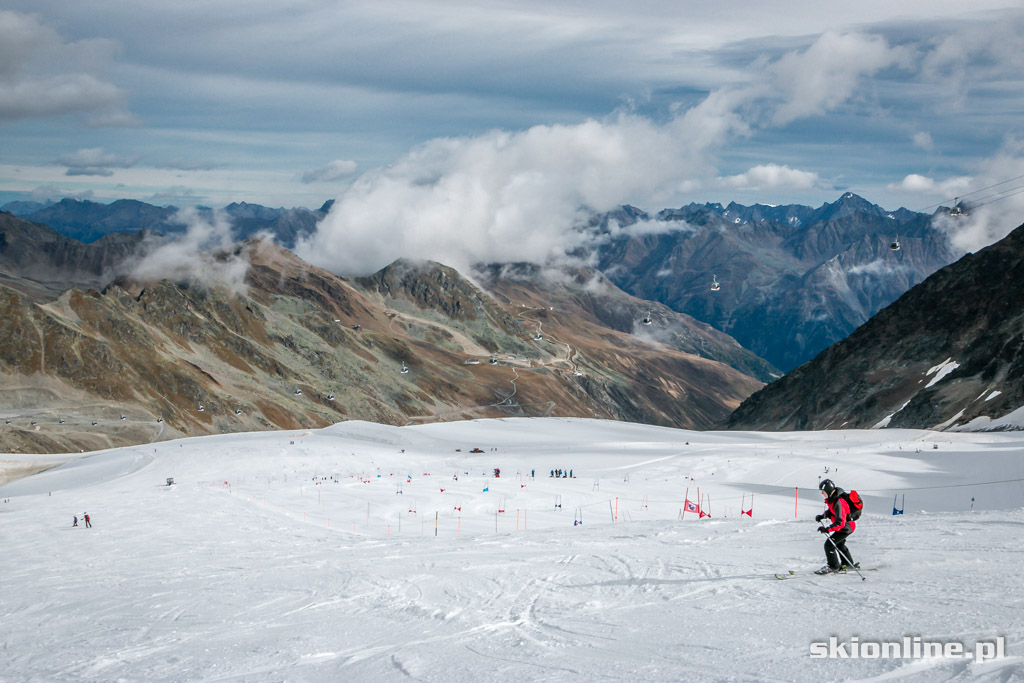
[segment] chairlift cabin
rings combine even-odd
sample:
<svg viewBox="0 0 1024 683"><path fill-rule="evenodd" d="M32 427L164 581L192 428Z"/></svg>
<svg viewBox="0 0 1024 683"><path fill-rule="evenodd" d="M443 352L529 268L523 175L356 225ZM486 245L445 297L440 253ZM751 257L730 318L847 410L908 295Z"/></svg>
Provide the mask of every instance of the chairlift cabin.
<svg viewBox="0 0 1024 683"><path fill-rule="evenodd" d="M243 411L239 408L236 408L234 412L236 416L237 415L241 415Z"/></svg>
<svg viewBox="0 0 1024 683"><path fill-rule="evenodd" d="M296 395L297 396L302 394L302 390L298 388L297 387L294 391L294 395Z"/></svg>
<svg viewBox="0 0 1024 683"><path fill-rule="evenodd" d="M890 250L894 251L898 251L902 248L898 238L898 233L893 242L889 246Z"/></svg>
<svg viewBox="0 0 1024 683"><path fill-rule="evenodd" d="M489 363L492 365L496 365L498 364L498 360L496 358L492 357L491 359L490 357Z"/></svg>
<svg viewBox="0 0 1024 683"><path fill-rule="evenodd" d="M200 403L198 406L198 411L200 412L204 412L205 410L205 409L204 405Z"/></svg>
<svg viewBox="0 0 1024 683"><path fill-rule="evenodd" d="M957 197L954 200L953 206L950 211L950 215L955 217L963 215L962 208Z"/></svg>
<svg viewBox="0 0 1024 683"><path fill-rule="evenodd" d="M650 325L652 324L652 320L649 313L645 315L646 316L642 319L642 323L645 325Z"/></svg>
<svg viewBox="0 0 1024 683"><path fill-rule="evenodd" d="M335 395L333 393L329 393L331 394L328 394L327 398L329 401L333 401L335 399Z"/></svg>
<svg viewBox="0 0 1024 683"><path fill-rule="evenodd" d="M534 336L533 339L538 341L543 339L541 338L543 338L541 333L537 332Z"/></svg>
<svg viewBox="0 0 1024 683"><path fill-rule="evenodd" d="M401 374L408 374L409 370L409 369L403 361L401 370Z"/></svg>
<svg viewBox="0 0 1024 683"><path fill-rule="evenodd" d="M719 291L720 289L720 285L715 275L713 275L713 280L711 285L710 288L711 291Z"/></svg>

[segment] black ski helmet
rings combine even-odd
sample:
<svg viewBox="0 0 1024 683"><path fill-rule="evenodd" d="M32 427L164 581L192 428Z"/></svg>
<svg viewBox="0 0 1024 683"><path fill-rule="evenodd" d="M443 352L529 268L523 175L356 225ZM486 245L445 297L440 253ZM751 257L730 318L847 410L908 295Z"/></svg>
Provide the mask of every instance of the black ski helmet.
<svg viewBox="0 0 1024 683"><path fill-rule="evenodd" d="M829 479L823 479L819 484L819 490L825 492L827 496L831 496L836 487L833 482Z"/></svg>

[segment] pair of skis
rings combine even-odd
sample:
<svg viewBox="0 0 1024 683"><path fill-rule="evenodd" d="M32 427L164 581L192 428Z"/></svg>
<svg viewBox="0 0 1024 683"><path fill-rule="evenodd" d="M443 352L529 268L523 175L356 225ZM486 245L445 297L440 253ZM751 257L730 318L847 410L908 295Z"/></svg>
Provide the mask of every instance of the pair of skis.
<svg viewBox="0 0 1024 683"><path fill-rule="evenodd" d="M831 572L827 574L818 574L814 572L799 572L792 570L788 570L788 572L784 574L777 573L774 575L776 579L781 580L791 579L801 577L828 576L837 573L847 573L853 575L857 575L855 571L841 572ZM877 571L877 567L872 567L870 568L858 568L862 571ZM863 576L861 580L865 580Z"/></svg>

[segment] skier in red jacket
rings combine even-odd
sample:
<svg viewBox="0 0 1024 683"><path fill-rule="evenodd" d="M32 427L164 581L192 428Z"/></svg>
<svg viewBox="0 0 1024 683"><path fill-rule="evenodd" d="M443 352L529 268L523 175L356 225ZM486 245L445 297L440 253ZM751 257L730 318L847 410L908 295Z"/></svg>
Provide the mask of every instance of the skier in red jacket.
<svg viewBox="0 0 1024 683"><path fill-rule="evenodd" d="M856 529L856 522L850 518L850 507L842 495L842 489L838 488L830 479L824 479L818 484L828 511L816 516L815 521L819 523L827 519L831 522L830 526L819 526L818 531L823 534L831 534L826 540L824 546L827 564L814 573L819 574L845 572L848 566L854 566L852 557L846 545L846 539Z"/></svg>

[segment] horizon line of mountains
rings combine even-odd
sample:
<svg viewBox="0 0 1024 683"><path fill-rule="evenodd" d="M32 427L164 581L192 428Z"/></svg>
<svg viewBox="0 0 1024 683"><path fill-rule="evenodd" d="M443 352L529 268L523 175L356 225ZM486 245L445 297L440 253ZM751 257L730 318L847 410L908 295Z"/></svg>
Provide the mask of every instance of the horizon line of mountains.
<svg viewBox="0 0 1024 683"><path fill-rule="evenodd" d="M136 232L141 230L178 232L184 225L172 219L182 208L172 205L161 206L134 199L119 199L105 203L87 199L66 197L55 201L14 200L0 205L0 209L23 219L47 225L67 236L88 243L114 232ZM724 206L718 202L692 203L676 208L664 208L652 216L642 209L627 204L614 211L597 215L595 221L606 222L612 218L627 226L641 220L676 221L697 218L710 213L726 218L735 224L754 222L775 222L798 228L806 224L834 220L857 213L866 213L876 217L904 223L929 215L904 208L888 211L848 191L835 202L823 204L818 208L799 204L772 205L759 203L744 205L732 202ZM267 206L243 201L229 203L219 209L233 219L239 239L247 239L260 230L269 230L283 247L293 248L295 236L315 230L315 222L326 216L336 200L328 199L316 210L301 206L288 208ZM217 209L203 204L193 207L201 216L209 216ZM939 207L936 212L949 211L944 207ZM294 231L283 226L296 226Z"/></svg>
<svg viewBox="0 0 1024 683"><path fill-rule="evenodd" d="M530 301L536 323L558 331L571 351L566 358L529 359L534 374L561 376L572 366L580 404L566 414L594 415L695 428L810 429L845 426L939 426L952 416L946 412L964 403L963 392L993 386L979 409L1007 412L1022 404L1012 340L1020 305L1004 303L1011 327L967 315L927 320L933 334L957 344L907 344L926 329L906 328L902 338L883 342L904 355L886 371L887 382L860 357L859 376L813 369L823 361L838 366L834 353L849 336L872 367L886 356L859 329L919 285L954 259L946 234L934 225L933 216L907 210L887 211L849 192L836 201L817 207L696 203L651 215L630 205L593 218L590 228L606 238L612 220L621 227L648 220L664 221L668 229L596 240L593 272L574 272L575 286L501 279L499 264L481 264L475 275L487 274L489 296L507 299L503 313L477 302L472 320L491 320L483 329L441 299L450 295L450 277L438 263L425 269L399 262L368 278L338 278L338 287L356 287L368 308L401 325L402 333L430 346L431 365L440 375L451 361L449 347L484 342L485 353L532 349L513 339L526 334L514 308L516 300ZM105 254L97 264L136 250L143 230L173 235L173 209L124 199L110 204L70 199L43 205L15 201L1 207ZM313 229L331 207L329 201L319 209L275 209L244 203L225 206L240 239L268 232L285 245ZM940 348L963 353L995 352L999 361L949 361L982 373L984 380L958 381L958 368L929 391L962 385L961 390L925 406L916 389L928 379L908 379L902 369L927 371L945 360L931 357ZM0 239L0 282L33 291L19 267L35 251L49 270L61 268L52 240L41 232L18 248ZM368 417L396 423L421 407L426 395L378 405ZM121 282L138 301L158 290L169 296L196 297L195 283L171 283L177 293ZM536 399L547 397L557 415L567 406L565 391L540 382ZM693 378L711 370L676 356L677 352L727 365L702 378L706 386L698 390ZM612 337L616 346L650 366L645 371L607 353ZM1002 342L968 343L976 334L997 329L1009 336ZM95 279L82 278L71 286L104 287L102 266L93 264ZM594 296L583 284L602 277L609 296ZM391 358L416 363L408 338ZM428 319L447 332L429 332L411 321ZM263 425L298 424L296 420L263 417ZM266 277L262 296L280 299ZM768 383L785 375L760 391L741 376ZM520 263L517 277L534 278L530 267ZM652 392L638 403L622 392L630 392ZM958 412L964 419L982 414L968 406ZM974 333L952 329L973 319ZM297 285L287 293L311 304ZM712 272L722 284L720 292L709 287ZM317 294L314 305L325 310L332 306ZM798 376L814 377L810 385L793 384ZM563 315L543 313L551 301ZM454 342L472 326L471 341ZM663 346L650 357L646 348L652 343ZM191 433L189 420L178 421L184 433ZM917 319L904 308L899 321ZM320 335L333 348L339 339ZM900 250L889 248L898 232ZM1001 246L1003 260L1015 247ZM496 334L492 321L500 319L502 332ZM267 348L292 344L276 339ZM965 294L960 280L953 295ZM966 301L984 294L971 290ZM887 387L884 398L873 385ZM890 405L898 393L904 401Z"/></svg>
<svg viewBox="0 0 1024 683"><path fill-rule="evenodd" d="M788 205L695 203L651 214L630 205L591 218L591 230L607 232L612 220L623 228L648 219L683 228L657 234L614 238L596 249L600 270L626 292L685 313L735 337L745 347L786 373L850 333L869 317L954 257L945 234L932 228L932 216L904 209L888 211L848 191L835 201L816 208L795 204ZM0 208L21 218L49 226L64 235L88 244L111 234L147 231L170 235L184 232L186 225L176 220L178 208L154 206L137 200L118 200L108 204L68 198L55 202L10 202ZM221 209L233 222L233 238L242 241L269 232L277 243L291 250L299 239L314 232L333 204L331 199L315 210L274 208L243 202L230 204ZM904 247L898 258L891 258L887 248L898 233ZM705 294L713 276L727 287L712 298ZM201 206L196 210L210 214L215 210Z"/></svg>

